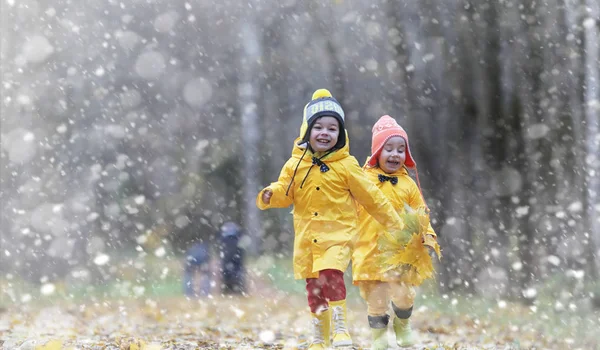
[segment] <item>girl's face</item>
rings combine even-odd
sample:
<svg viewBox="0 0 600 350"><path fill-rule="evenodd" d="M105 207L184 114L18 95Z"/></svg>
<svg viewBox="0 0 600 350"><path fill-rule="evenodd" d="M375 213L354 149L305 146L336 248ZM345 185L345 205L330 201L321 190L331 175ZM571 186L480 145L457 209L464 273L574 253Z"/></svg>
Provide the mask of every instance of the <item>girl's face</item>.
<svg viewBox="0 0 600 350"><path fill-rule="evenodd" d="M389 139L384 145L379 157L378 165L384 172L388 173L393 173L397 171L404 165L406 158L406 142L403 137L398 136L394 136Z"/></svg>
<svg viewBox="0 0 600 350"><path fill-rule="evenodd" d="M335 146L338 140L339 134L339 124L336 118L328 116L323 116L316 120L310 132L309 143L314 152L324 152L329 150Z"/></svg>

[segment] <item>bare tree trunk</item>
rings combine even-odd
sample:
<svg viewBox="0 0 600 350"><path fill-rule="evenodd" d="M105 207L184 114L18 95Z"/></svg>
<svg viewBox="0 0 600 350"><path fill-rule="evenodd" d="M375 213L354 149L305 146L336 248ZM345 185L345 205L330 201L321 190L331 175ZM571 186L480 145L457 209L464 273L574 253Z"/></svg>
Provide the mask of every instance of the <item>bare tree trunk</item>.
<svg viewBox="0 0 600 350"><path fill-rule="evenodd" d="M472 62L476 83L472 87L473 104L477 110L477 126L479 130L487 130L482 137L482 144L484 161L483 172L491 175L490 184L486 193L487 204L485 204L490 225L486 238L489 263L489 268L503 273L510 281L511 273L509 258L510 252L511 218L514 204L510 200L516 190L506 175L513 172L513 166L509 163L510 152L508 144L512 133L511 129L511 123L503 109L503 81L502 48L501 44L502 34L500 23L502 11L498 11L499 4L490 2L478 3L471 1L465 12L473 22L472 27L476 29L471 34L474 42ZM500 285L507 282L496 281Z"/></svg>
<svg viewBox="0 0 600 350"><path fill-rule="evenodd" d="M519 31L525 33L526 37L518 53L517 67L519 80L518 114L520 121L517 125L518 130L515 134L518 146L517 151L520 156L515 156L515 161L519 170L523 172L525 181L519 195L519 205L521 209L516 220L516 236L518 240L518 251L521 269L517 271L519 275L518 284L512 293L512 297L519 297L519 288L522 292L528 287L532 279L534 263L533 258L533 241L535 226L534 222L538 207L533 200L540 195L538 189L543 189L543 185L539 183L540 170L536 160L540 139L532 139L526 134L531 127L537 127L540 122L538 93L540 83L539 79L541 62L538 50L539 40L537 33L538 28L537 21L536 5L525 5L521 15Z"/></svg>
<svg viewBox="0 0 600 350"><path fill-rule="evenodd" d="M319 12L320 12L318 7L324 5L320 2L311 1L306 4L313 18L317 22L315 27L320 36L325 39L326 45L327 59L330 65L331 73L331 79L333 83L333 89L332 93L339 102L344 103L344 99L346 92L342 63L339 57L339 50L335 44L331 34L335 31L328 26L329 21L325 19L320 18ZM331 12L331 7L326 10Z"/></svg>
<svg viewBox="0 0 600 350"><path fill-rule="evenodd" d="M409 96L409 88L408 81L410 78L410 71L407 70L408 62L407 34L402 22L402 10L398 7L399 2L394 0L386 0L386 16L390 30L390 38L392 55L391 59L395 62L395 68L393 68L392 79L394 80L394 84L389 91L390 99L395 102L400 111L401 116L408 120L411 116L412 105Z"/></svg>
<svg viewBox="0 0 600 350"><path fill-rule="evenodd" d="M599 63L600 37L599 33L600 5L597 0L587 0L586 4L589 10L589 17L584 19L585 55L585 90L584 94L585 110L586 139L585 143L586 153L585 175L586 179L586 194L585 209L588 235L586 244L591 261L589 261L591 280L598 280L598 259L596 255L596 248L600 233L600 222L596 208L600 206L599 200L600 184L600 81Z"/></svg>
<svg viewBox="0 0 600 350"><path fill-rule="evenodd" d="M262 52L256 25L252 19L247 19L242 25L241 29L243 48L240 65L241 77L238 92L240 100L242 145L241 146L244 152L243 161L243 175L244 180L243 191L243 223L246 232L253 242L249 247L250 254L256 254L260 252L261 241L263 233L260 227L259 217L259 211L255 204L255 198L260 185L259 174L260 155L259 150L260 132L258 115L257 110L260 86L259 69L259 61Z"/></svg>
<svg viewBox="0 0 600 350"><path fill-rule="evenodd" d="M585 232L589 232L587 216L585 207L586 197L586 180L585 175L587 150L585 144L586 134L584 108L583 102L584 98L584 92L582 87L584 83L584 70L583 51L584 34L579 24L580 0L564 0L564 19L565 25L572 38L566 42L569 63L565 89L568 93L568 117L572 131L572 156L567 157L567 166L572 167L568 179L570 183L567 204L571 202L580 202L583 210L570 213L576 224L573 228L563 224L562 228L564 232L561 243L572 234L574 241L583 242L587 240ZM594 268L595 252L588 246L585 258L588 267ZM571 256L563 256L569 265L573 260ZM565 268L571 268L568 264Z"/></svg>

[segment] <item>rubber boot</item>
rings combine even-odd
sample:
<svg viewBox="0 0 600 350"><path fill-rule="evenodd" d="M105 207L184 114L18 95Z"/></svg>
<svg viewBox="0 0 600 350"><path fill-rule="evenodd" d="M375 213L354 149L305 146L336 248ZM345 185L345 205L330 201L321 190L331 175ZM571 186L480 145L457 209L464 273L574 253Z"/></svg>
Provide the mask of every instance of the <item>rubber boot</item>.
<svg viewBox="0 0 600 350"><path fill-rule="evenodd" d="M396 317L393 322L393 326L396 337L396 342L399 347L409 347L415 344L416 341L414 333L411 328L409 321L409 319L401 319Z"/></svg>
<svg viewBox="0 0 600 350"><path fill-rule="evenodd" d="M389 321L389 315L385 315L377 316L368 316L369 324L371 329L372 341L371 350L384 350L388 349L388 345L387 328Z"/></svg>
<svg viewBox="0 0 600 350"><path fill-rule="evenodd" d="M412 305L409 309L401 309L397 307L393 302L392 307L396 316L393 322L393 326L396 337L396 342L399 347L410 347L416 343L416 338L414 333L411 328L409 321L413 309Z"/></svg>
<svg viewBox="0 0 600 350"><path fill-rule="evenodd" d="M313 330L313 335L311 343L307 349L325 349L330 346L330 338L331 316L331 310L327 309L318 313L311 313L312 317L311 321Z"/></svg>
<svg viewBox="0 0 600 350"><path fill-rule="evenodd" d="M341 300L339 301L330 301L329 304L331 308L332 312L332 317L333 335L332 344L334 347L351 346L352 344L352 340L347 327L347 315L346 300Z"/></svg>

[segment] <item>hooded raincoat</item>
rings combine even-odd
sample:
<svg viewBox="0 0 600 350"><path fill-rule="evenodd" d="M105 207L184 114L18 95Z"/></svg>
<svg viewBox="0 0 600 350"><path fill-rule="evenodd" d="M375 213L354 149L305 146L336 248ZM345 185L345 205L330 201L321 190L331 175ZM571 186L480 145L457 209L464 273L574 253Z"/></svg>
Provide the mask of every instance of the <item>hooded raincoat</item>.
<svg viewBox="0 0 600 350"><path fill-rule="evenodd" d="M261 210L272 208L283 208L293 205L293 216L295 236L293 257L294 275L295 279L317 278L320 270L331 269L345 271L351 258L353 242L356 238L358 231L358 208L356 201L383 226L390 230L401 229L404 223L385 196L372 181L368 180L355 158L349 154L348 141L344 146L321 159L329 169L323 172L318 165L313 164L313 153L303 145L299 145L296 139L291 157L282 168L278 181L273 183L258 194L256 204ZM262 192L267 189L271 189L273 193L269 205L262 203Z"/></svg>
<svg viewBox="0 0 600 350"><path fill-rule="evenodd" d="M383 273L379 258L380 254L378 247L378 241L379 235L387 229L372 218L364 208L359 208L359 236L354 246L352 261L353 282L364 281L388 281L389 276ZM405 204L414 209L426 206L419 189L404 167L392 174L388 174L378 167L367 167L364 171L371 182L381 190L396 209L398 213L403 213ZM381 182L378 178L380 174L390 176L396 176L399 181L395 185L388 181ZM437 237L437 236L430 224L426 233ZM425 244L430 243L426 241Z"/></svg>

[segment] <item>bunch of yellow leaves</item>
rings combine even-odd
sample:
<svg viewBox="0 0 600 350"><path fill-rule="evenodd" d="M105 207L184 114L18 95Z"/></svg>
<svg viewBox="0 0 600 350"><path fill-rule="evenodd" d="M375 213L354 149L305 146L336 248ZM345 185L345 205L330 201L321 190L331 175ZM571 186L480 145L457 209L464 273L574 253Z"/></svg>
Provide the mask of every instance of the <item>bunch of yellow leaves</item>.
<svg viewBox="0 0 600 350"><path fill-rule="evenodd" d="M440 260L441 254L439 245L435 239L427 234L429 223L429 214L425 208L414 209L405 204L405 211L400 215L403 220L405 225L403 229L397 232L392 233L386 232L380 235L378 241L378 247L381 253L381 263L384 274L393 280L406 283L410 285L418 286L426 279L434 277L434 266L429 251L430 248L434 250Z"/></svg>

